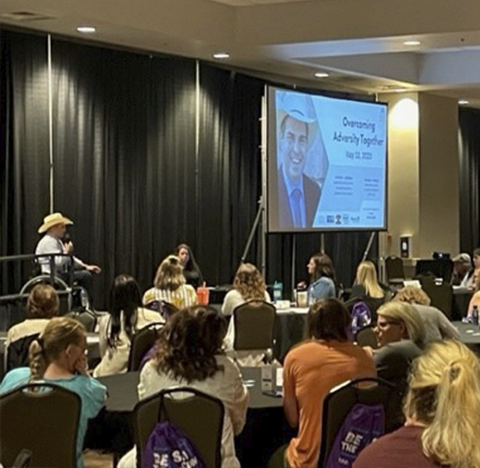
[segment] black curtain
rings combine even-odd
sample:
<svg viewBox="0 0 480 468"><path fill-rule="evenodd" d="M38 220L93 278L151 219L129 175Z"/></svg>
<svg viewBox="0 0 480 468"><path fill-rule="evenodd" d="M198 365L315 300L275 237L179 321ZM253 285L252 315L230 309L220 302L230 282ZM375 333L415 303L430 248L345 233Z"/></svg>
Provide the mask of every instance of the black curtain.
<svg viewBox="0 0 480 468"><path fill-rule="evenodd" d="M0 215L0 256L21 254L33 252L37 238L36 232L41 223L42 215L49 213L49 181L50 161L48 141L48 88L46 36L26 35L0 30ZM32 270L31 263L2 264L1 273L1 285L3 294L17 292L20 286L28 277Z"/></svg>
<svg viewBox="0 0 480 468"><path fill-rule="evenodd" d="M480 135L480 111L472 109L461 108L459 111L459 144L460 166L460 248L462 252L471 252L476 248L480 246Z"/></svg>
<svg viewBox="0 0 480 468"><path fill-rule="evenodd" d="M86 262L99 264L104 272L94 281L96 307L105 307L111 282L118 273L129 273L136 277L143 289L149 287L158 263L181 242L191 244L208 284L231 283L255 217L261 192L261 109L264 81L187 59L151 56L107 49L52 39L53 111L53 210L60 211L76 222L71 229L76 254ZM38 239L36 230L49 210L50 186L46 37L4 31L1 37L1 165L1 255L32 252ZM368 233L325 234L325 249L336 265L339 281L349 285L368 240ZM293 235L267 235L267 281L281 280L290 289ZM295 238L295 282L306 277L305 266L309 256L320 249L320 234L297 234ZM260 264L259 238L258 234L246 260ZM19 286L20 277L11 283ZM372 251L376 256L376 243Z"/></svg>
<svg viewBox="0 0 480 468"><path fill-rule="evenodd" d="M98 264L105 270L95 282L96 302L103 306L112 280L116 274L128 273L136 277L144 290L150 286L157 265L180 241L192 239L196 236L194 208L195 204L195 150L194 146L195 112L195 62L177 59L163 59L91 47L54 40L52 48L54 62L55 116L55 207L71 216L76 222L73 234L77 253L84 261Z"/></svg>

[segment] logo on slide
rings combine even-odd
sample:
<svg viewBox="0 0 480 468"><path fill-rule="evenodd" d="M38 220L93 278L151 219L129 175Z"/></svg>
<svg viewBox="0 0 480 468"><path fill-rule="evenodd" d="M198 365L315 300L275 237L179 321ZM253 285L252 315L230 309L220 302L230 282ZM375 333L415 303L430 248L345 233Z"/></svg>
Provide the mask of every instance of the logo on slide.
<svg viewBox="0 0 480 468"><path fill-rule="evenodd" d="M335 221L335 219L333 215L327 215L326 220L328 225L329 224L333 224Z"/></svg>

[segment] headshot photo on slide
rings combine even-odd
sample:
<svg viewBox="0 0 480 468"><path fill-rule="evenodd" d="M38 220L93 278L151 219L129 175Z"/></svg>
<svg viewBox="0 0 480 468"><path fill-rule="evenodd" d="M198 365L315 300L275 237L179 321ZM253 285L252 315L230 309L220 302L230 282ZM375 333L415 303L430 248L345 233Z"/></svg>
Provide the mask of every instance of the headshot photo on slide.
<svg viewBox="0 0 480 468"><path fill-rule="evenodd" d="M278 200L276 217L279 227L286 229L307 229L312 227L321 195L321 179L325 179L328 163L321 137L319 123L311 97L306 95L295 92L286 91L277 95L277 188Z"/></svg>

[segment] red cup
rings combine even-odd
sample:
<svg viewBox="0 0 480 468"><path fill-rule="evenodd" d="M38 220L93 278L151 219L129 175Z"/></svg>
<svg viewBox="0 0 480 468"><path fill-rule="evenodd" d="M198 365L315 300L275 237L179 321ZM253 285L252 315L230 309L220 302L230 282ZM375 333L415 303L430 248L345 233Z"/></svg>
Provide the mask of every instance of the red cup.
<svg viewBox="0 0 480 468"><path fill-rule="evenodd" d="M198 287L197 290L197 305L208 305L209 303L209 289L206 287Z"/></svg>

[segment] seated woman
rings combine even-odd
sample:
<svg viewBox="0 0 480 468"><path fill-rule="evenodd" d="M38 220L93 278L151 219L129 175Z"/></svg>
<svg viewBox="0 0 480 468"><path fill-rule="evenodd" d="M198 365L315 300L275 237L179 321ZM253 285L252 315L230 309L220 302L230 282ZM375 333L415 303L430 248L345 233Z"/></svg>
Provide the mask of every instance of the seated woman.
<svg viewBox="0 0 480 468"><path fill-rule="evenodd" d="M476 278L474 285L474 293L469 303L467 317L471 318L473 313L473 309L476 307L480 314L480 276L479 274Z"/></svg>
<svg viewBox="0 0 480 468"><path fill-rule="evenodd" d="M372 314L375 315L379 307L385 302L386 296L386 292L378 282L376 268L374 264L370 261L365 261L360 263L357 269L355 284L353 285L350 297L350 300L363 300L368 306Z"/></svg>
<svg viewBox="0 0 480 468"><path fill-rule="evenodd" d="M101 361L95 369L93 376L100 377L127 372L128 362L133 335L139 330L152 323L162 323L166 322L158 312L142 308L140 288L133 277L124 274L116 277L110 291L109 314L102 317L99 323L99 342Z"/></svg>
<svg viewBox="0 0 480 468"><path fill-rule="evenodd" d="M460 339L460 335L457 329L451 323L445 315L437 308L430 306L430 299L422 289L417 287L408 286L400 290L393 300L408 303L413 305L419 313L425 327L426 333L425 344L435 341L439 341L443 339Z"/></svg>
<svg viewBox="0 0 480 468"><path fill-rule="evenodd" d="M87 347L86 334L83 325L71 318L61 317L63 318L52 318L41 334L41 339L33 341L30 347L30 368L24 367L12 370L5 376L0 386L0 395L28 383L39 381L55 384L63 387L79 395L81 399L81 411L79 423L77 443L77 468L83 468L82 456L83 442L87 428L88 420L94 418L104 405L106 397L106 387L87 374L87 358L86 353Z"/></svg>
<svg viewBox="0 0 480 468"><path fill-rule="evenodd" d="M158 352L155 359L148 362L142 370L138 388L139 398L144 399L165 389L180 386L187 386L201 391L219 399L224 403L225 411L222 438L222 468L239 468L240 464L235 454L234 436L241 432L245 423L248 404L248 391L244 385L238 367L222 352L222 344L226 329L226 320L213 309L201 305L182 310L173 316L162 331L158 346ZM134 468L136 464L136 449L134 448L121 459L118 468Z"/></svg>
<svg viewBox="0 0 480 468"><path fill-rule="evenodd" d="M222 314L226 316L231 316L235 308L244 303L251 300L257 300L271 302L270 294L268 294L264 280L259 270L253 264L247 263L242 263L238 269L235 275L233 286L235 287L227 293L222 304Z"/></svg>
<svg viewBox="0 0 480 468"><path fill-rule="evenodd" d="M171 255L162 261L157 271L154 281L154 287L145 292L143 299L143 304L148 307L152 303L160 301L165 301L172 304L178 309L182 309L196 304L197 298L195 289L190 285L185 284L185 280L180 260L177 256Z"/></svg>
<svg viewBox="0 0 480 468"><path fill-rule="evenodd" d="M376 377L373 359L366 351L350 342L348 337L351 318L346 308L338 299L329 298L318 302L311 306L307 320L307 339L289 352L285 360L283 373L284 409L287 421L294 428L298 427L298 436L292 439L287 447L283 447L274 454L268 466L270 468L299 467L312 468L317 467L320 449L323 400L331 389L348 380L363 377Z"/></svg>
<svg viewBox="0 0 480 468"><path fill-rule="evenodd" d="M175 250L174 254L180 258L181 263L183 270L183 274L185 278L187 284L192 285L196 289L203 285L204 280L202 274L191 249L187 244L180 244Z"/></svg>
<svg viewBox="0 0 480 468"><path fill-rule="evenodd" d="M248 263L244 263L237 270L234 281L234 289L230 290L225 297L222 307L222 313L226 316L231 316L235 308L251 300L271 302L270 296L266 290L266 286L263 278L259 270L252 264ZM241 365L256 366L263 360L265 354L265 350L251 351L239 351L234 353L235 327L233 316L229 323L225 343L226 350L232 355L234 354L237 360Z"/></svg>
<svg viewBox="0 0 480 468"><path fill-rule="evenodd" d="M331 260L328 255L319 253L311 257L310 261L307 265L307 270L311 278L311 283L308 289L308 296L309 304L312 304L322 299L333 297L336 297L335 278L335 274Z"/></svg>
<svg viewBox="0 0 480 468"><path fill-rule="evenodd" d="M426 333L424 325L419 313L412 305L396 301L387 303L378 310L377 325L375 329L379 349L373 351L373 356L379 377L395 385L397 389L398 421L392 423L392 426L397 426L403 422L400 408L406 389L410 367L414 359L420 355L424 346Z"/></svg>
<svg viewBox="0 0 480 468"><path fill-rule="evenodd" d="M473 269L466 273L460 285L460 286L464 288L473 289L477 290L476 287L479 280L480 282L480 248L476 248L473 252Z"/></svg>
<svg viewBox="0 0 480 468"><path fill-rule="evenodd" d="M405 426L396 431L381 438L364 449L353 465L354 468L403 468L407 467L424 468L445 468L480 467L480 449L477 440L480 429L480 370L478 358L464 345L456 341L445 341L432 344L425 353L414 362L404 409L406 420Z"/></svg>
<svg viewBox="0 0 480 468"><path fill-rule="evenodd" d="M27 309L26 320L12 327L8 330L5 344L5 369L11 369L28 364L28 351L30 344L38 335L42 333L52 317L57 316L59 309L59 299L55 290L52 286L45 284L39 284L33 288L28 298L26 311Z"/></svg>

